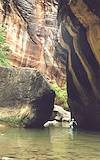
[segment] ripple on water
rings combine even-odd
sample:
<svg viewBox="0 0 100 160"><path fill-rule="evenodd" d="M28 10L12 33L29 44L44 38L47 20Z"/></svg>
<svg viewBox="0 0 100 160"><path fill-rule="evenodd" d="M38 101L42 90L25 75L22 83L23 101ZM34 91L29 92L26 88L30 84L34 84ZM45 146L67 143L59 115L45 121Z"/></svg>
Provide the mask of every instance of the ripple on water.
<svg viewBox="0 0 100 160"><path fill-rule="evenodd" d="M67 160L91 160L100 160L100 134L95 133L75 132L74 133L70 130L61 128L55 128L40 130L32 130L18 129L12 128L10 129L6 128L2 128L2 131L0 128L0 159L7 160Z"/></svg>

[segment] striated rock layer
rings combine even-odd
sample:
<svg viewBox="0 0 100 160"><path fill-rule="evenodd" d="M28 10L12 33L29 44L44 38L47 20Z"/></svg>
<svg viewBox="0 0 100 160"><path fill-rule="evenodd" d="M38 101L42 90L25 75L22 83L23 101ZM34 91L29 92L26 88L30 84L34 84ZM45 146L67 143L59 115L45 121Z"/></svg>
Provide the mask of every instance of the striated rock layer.
<svg viewBox="0 0 100 160"><path fill-rule="evenodd" d="M36 69L45 74L48 78L52 80L56 80L61 86L65 81L65 68L60 61L56 61L54 57L55 43L55 39L57 39L57 22L56 18L57 14L57 5L56 1L52 1L46 0L48 1L40 0L2 0L0 3L0 13L2 24L3 22L7 29L7 35L6 35L10 48L13 52L9 56L13 66L20 67L31 67Z"/></svg>
<svg viewBox="0 0 100 160"><path fill-rule="evenodd" d="M0 67L0 122L9 124L14 126L31 127L42 127L45 122L49 120L53 110L55 94L50 88L50 87L47 82L41 74L35 70L27 68L23 69L21 68L17 69L13 68L8 68Z"/></svg>
<svg viewBox="0 0 100 160"><path fill-rule="evenodd" d="M39 0L13 0L11 1L7 0L2 0L1 2L6 1L5 5L2 3L0 7L3 12L3 21L7 26L7 39L11 47L12 51L11 58L14 66L28 66L39 69L43 73L44 73L51 79L56 79L57 82L61 84L65 78L65 67L66 67L68 95L68 101L72 115L72 116L77 122L79 128L85 129L100 130L100 84L99 86L100 78L100 0L57 0L52 0L54 1L49 0L45 1ZM57 9L57 2L58 4L58 21L59 29L57 29L56 19Z"/></svg>
<svg viewBox="0 0 100 160"><path fill-rule="evenodd" d="M56 50L61 52L57 52L56 55L63 63L64 64L66 64L65 56L66 58L67 56L67 70L68 94L68 101L72 115L73 118L77 121L78 127L78 128L96 130L100 130L100 75L100 9L100 1L98 0L70 0L72 1L67 0L59 1L58 15L58 19L60 31L60 37L57 45Z"/></svg>

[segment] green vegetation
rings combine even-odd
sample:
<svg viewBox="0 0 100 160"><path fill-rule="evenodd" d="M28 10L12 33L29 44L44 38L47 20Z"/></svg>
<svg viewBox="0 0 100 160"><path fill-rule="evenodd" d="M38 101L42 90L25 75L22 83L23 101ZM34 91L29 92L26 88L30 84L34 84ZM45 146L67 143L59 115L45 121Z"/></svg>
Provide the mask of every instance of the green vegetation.
<svg viewBox="0 0 100 160"><path fill-rule="evenodd" d="M0 27L0 66L9 66L10 64L9 60L8 59L8 55L9 51L10 51L8 46L7 45L5 41L6 41L5 33L5 29L1 26Z"/></svg>
<svg viewBox="0 0 100 160"><path fill-rule="evenodd" d="M29 120L29 119L26 115L26 117L22 119L22 117L14 116L7 116L9 117L4 117L0 118L0 124L5 124L12 127L25 127L25 124L27 124Z"/></svg>
<svg viewBox="0 0 100 160"><path fill-rule="evenodd" d="M22 124L21 119L20 119L16 117L3 117L5 118L0 118L0 124L5 124L9 126L15 127L19 127L23 125Z"/></svg>
<svg viewBox="0 0 100 160"><path fill-rule="evenodd" d="M23 106L18 106L18 108L1 107L0 108L0 124L13 127L25 127L29 122L30 124L31 119L34 117L35 111L33 115L33 111L30 105L21 105Z"/></svg>
<svg viewBox="0 0 100 160"><path fill-rule="evenodd" d="M55 91L56 95L55 104L59 105L65 108L66 110L67 106L67 91L66 86L65 84L63 88L62 88L57 85L57 83L52 83L51 86L51 88Z"/></svg>

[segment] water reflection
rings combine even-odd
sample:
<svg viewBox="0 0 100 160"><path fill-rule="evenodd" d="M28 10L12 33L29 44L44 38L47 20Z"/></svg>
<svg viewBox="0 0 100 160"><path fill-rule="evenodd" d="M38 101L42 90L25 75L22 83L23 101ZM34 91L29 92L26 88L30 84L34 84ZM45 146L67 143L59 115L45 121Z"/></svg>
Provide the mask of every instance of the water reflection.
<svg viewBox="0 0 100 160"><path fill-rule="evenodd" d="M100 134L95 133L75 132L73 133L71 130L63 128L55 128L40 130L35 130L15 129L10 129L4 128L6 129L0 129L0 159L2 159L2 157L10 157L11 159L30 160L79 160L100 160Z"/></svg>
<svg viewBox="0 0 100 160"><path fill-rule="evenodd" d="M73 132L72 130L66 130L64 129L60 130L54 129L56 130L51 130L52 134L51 135L51 140L53 152L56 154L57 159L66 160L84 160L100 160L100 135L98 133L80 132L76 132L78 131Z"/></svg>
<svg viewBox="0 0 100 160"><path fill-rule="evenodd" d="M50 138L48 130L44 132L43 130L34 130L16 129L7 129L9 130L5 130L1 131L0 140L0 157L5 156L11 157L15 157L17 159L35 159L36 157L40 157L40 155L45 156L45 152L49 151L51 147L50 146Z"/></svg>

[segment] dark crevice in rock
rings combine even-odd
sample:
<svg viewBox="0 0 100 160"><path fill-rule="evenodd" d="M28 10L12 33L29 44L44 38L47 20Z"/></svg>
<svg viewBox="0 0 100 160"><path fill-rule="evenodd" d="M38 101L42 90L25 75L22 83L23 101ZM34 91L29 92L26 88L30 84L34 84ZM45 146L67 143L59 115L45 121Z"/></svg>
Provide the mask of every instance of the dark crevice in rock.
<svg viewBox="0 0 100 160"><path fill-rule="evenodd" d="M83 52L89 64L94 71L94 74L98 71L99 67L99 65L94 55L89 43L87 39L87 35L86 34L87 30L81 25L80 26L78 34L78 43L82 52L82 54Z"/></svg>
<svg viewBox="0 0 100 160"><path fill-rule="evenodd" d="M87 93L91 95L90 97L93 96L93 97L95 96L92 89L86 73L86 72L83 67L78 56L77 55L77 54L73 45L73 39L67 30L64 26L63 24L62 33L63 39L68 46L70 47L71 53L71 58L73 71L75 74L78 80L83 87ZM78 39L80 34L81 39L82 37L81 32L79 32ZM80 51L85 54L87 54L81 50L81 45L80 47ZM98 69L97 67L96 69ZM79 43L80 45L80 42ZM84 47L85 49L85 46Z"/></svg>
<svg viewBox="0 0 100 160"><path fill-rule="evenodd" d="M94 97L96 96L94 94L91 86L89 80L87 76L87 74L83 66L80 61L79 57L77 55L74 50L74 47L72 51L73 54L71 55L72 65L73 72L74 72L76 76L78 81L82 87L83 89L84 87L85 93L86 95L87 93L86 97L87 95L91 100L92 95Z"/></svg>
<svg viewBox="0 0 100 160"><path fill-rule="evenodd" d="M55 92L53 91L48 91L44 93L43 96L37 98L36 101L31 102L31 104L34 106L32 107L36 106L36 118L31 119L25 126L27 128L36 128L43 127L43 124L49 120L53 110L54 104Z"/></svg>
<svg viewBox="0 0 100 160"><path fill-rule="evenodd" d="M100 17L100 0L84 0L84 1L88 7L96 16Z"/></svg>
<svg viewBox="0 0 100 160"><path fill-rule="evenodd" d="M81 98L77 89L74 83L71 72L69 72L67 73L68 79L67 77L68 83L67 84L68 90L68 94L69 100L70 98L73 102L75 100L76 103L77 101L77 105L78 103L81 104L82 103ZM73 92L70 91L73 90ZM71 105L70 106L71 108ZM72 106L73 106L73 105L72 104ZM79 106L80 105L78 105L78 106ZM74 108L73 107L73 109L74 109Z"/></svg>
<svg viewBox="0 0 100 160"><path fill-rule="evenodd" d="M33 42L33 43L37 44L38 42L36 34L36 27L35 23L36 21L36 17L34 16L35 14L34 13L36 9L35 4L31 4L33 3L28 0L27 1L23 0L13 0L13 4L16 6L14 7L18 9L17 10L23 18L24 20L27 24L27 31L30 37Z"/></svg>
<svg viewBox="0 0 100 160"><path fill-rule="evenodd" d="M55 48L55 58L57 58L62 64L66 66L67 57L68 55L68 51L62 47L60 43L57 43L56 47Z"/></svg>
<svg viewBox="0 0 100 160"><path fill-rule="evenodd" d="M61 21L63 21L66 16L67 12L66 0L58 0L58 15L57 13L58 25L59 25Z"/></svg>
<svg viewBox="0 0 100 160"><path fill-rule="evenodd" d="M5 20L6 16L10 14L11 10L10 5L10 0L2 0L2 4L3 12L3 23Z"/></svg>

